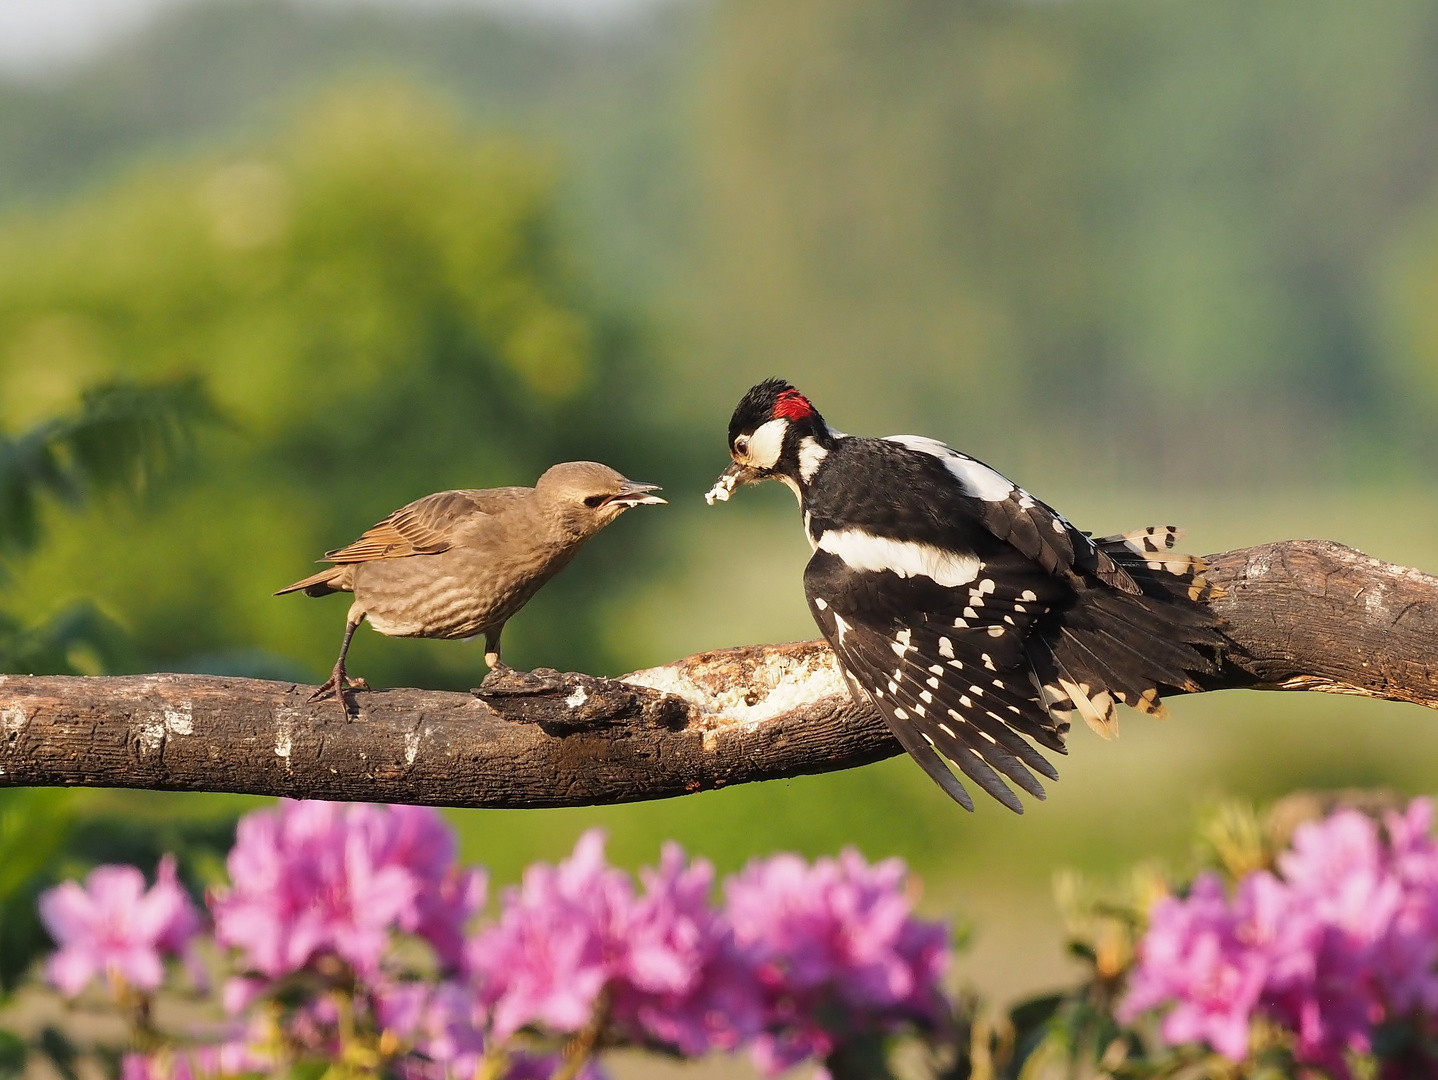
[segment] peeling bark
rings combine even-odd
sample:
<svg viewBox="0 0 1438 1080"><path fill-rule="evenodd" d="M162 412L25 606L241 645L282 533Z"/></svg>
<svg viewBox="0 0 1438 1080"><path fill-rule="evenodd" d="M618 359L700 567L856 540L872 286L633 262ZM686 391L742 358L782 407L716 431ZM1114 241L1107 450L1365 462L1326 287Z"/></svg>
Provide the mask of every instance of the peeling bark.
<svg viewBox="0 0 1438 1080"><path fill-rule="evenodd" d="M543 671L494 683L480 696L409 689L357 692L357 717L344 724L333 701L306 702L311 686L195 675L158 675L97 678L0 676L0 786L76 785L248 793L296 797L486 807L541 807L617 803L675 796L734 784L856 767L902 752L876 714L850 700L831 652L822 641L716 650L613 680ZM1205 688L1316 690L1407 701L1438 709L1438 579L1326 541L1289 541L1212 555L1209 578L1225 591L1212 605L1226 620L1231 644Z"/></svg>

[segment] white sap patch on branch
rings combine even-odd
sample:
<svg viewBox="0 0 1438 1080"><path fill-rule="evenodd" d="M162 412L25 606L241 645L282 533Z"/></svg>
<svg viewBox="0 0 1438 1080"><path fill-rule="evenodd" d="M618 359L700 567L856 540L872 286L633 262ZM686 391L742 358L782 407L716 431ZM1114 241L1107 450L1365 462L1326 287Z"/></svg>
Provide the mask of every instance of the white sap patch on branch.
<svg viewBox="0 0 1438 1080"><path fill-rule="evenodd" d="M173 708L166 708L157 713L151 713L136 717L133 733L142 757L159 751L169 736L193 736L192 703L186 701Z"/></svg>
<svg viewBox="0 0 1438 1080"><path fill-rule="evenodd" d="M7 735L17 733L24 728L30 719L23 707L17 704L0 710L0 723Z"/></svg>
<svg viewBox="0 0 1438 1080"><path fill-rule="evenodd" d="M417 728L405 733L404 739L405 753L405 763L407 767L412 766L417 757L422 737L422 729Z"/></svg>
<svg viewBox="0 0 1438 1080"><path fill-rule="evenodd" d="M828 650L816 649L801 656L774 654L764 658L744 681L728 683L716 688L696 679L691 671L682 664L665 665L623 676L623 681L677 696L698 707L711 722L724 725L735 724L744 732L751 732L766 722L811 705L823 699L837 697L849 700L849 692L835 658ZM704 750L711 752L717 749L718 740L705 737Z"/></svg>
<svg viewBox="0 0 1438 1080"><path fill-rule="evenodd" d="M191 702L183 702L178 710L164 710L164 722L166 730L169 734L188 736L193 734L193 710Z"/></svg>
<svg viewBox="0 0 1438 1080"><path fill-rule="evenodd" d="M578 686L565 700L566 706L570 708L576 708L584 704L588 697L586 689L582 686Z"/></svg>
<svg viewBox="0 0 1438 1080"><path fill-rule="evenodd" d="M275 739L274 751L276 756L284 760L288 771L292 745L292 732L297 710L287 707L278 709L276 716Z"/></svg>

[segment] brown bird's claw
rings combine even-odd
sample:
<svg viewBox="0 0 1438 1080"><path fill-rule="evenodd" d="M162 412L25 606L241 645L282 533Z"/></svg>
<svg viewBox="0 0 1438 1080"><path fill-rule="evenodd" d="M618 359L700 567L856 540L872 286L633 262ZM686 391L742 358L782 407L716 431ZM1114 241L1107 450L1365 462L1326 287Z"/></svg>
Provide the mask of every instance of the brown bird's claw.
<svg viewBox="0 0 1438 1080"><path fill-rule="evenodd" d="M344 696L345 689L358 690L369 690L368 682L362 678L349 678L342 666L336 668L328 680L314 691L306 701L314 702L334 695L339 703L347 723L353 719L350 712L350 704ZM356 704L356 714L358 709Z"/></svg>

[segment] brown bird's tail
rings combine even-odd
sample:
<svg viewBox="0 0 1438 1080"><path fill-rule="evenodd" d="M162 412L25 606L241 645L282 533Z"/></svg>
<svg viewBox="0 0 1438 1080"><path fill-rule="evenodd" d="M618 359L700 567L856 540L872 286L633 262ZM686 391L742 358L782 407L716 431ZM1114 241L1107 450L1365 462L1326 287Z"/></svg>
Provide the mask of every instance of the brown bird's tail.
<svg viewBox="0 0 1438 1080"><path fill-rule="evenodd" d="M276 596L302 590L309 596L318 597L338 592L353 591L352 574L352 566L345 564L330 567L277 591Z"/></svg>

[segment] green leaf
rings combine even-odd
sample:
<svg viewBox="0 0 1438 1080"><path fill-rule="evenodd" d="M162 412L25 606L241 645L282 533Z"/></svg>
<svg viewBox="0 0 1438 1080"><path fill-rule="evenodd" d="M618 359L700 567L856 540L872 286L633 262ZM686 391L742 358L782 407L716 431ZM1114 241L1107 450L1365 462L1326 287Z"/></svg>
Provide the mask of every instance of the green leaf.
<svg viewBox="0 0 1438 1080"><path fill-rule="evenodd" d="M41 530L39 508L44 496L72 502L101 491L120 490L139 494L190 452L196 425L217 420L217 413L200 381L193 376L150 384L114 380L85 390L77 413L42 423L12 439L0 434L0 551L27 552L38 543Z"/></svg>
<svg viewBox="0 0 1438 1080"><path fill-rule="evenodd" d="M41 1031L38 1041L39 1048L64 1080L80 1080L76 1067L78 1052L67 1036L54 1026L47 1026Z"/></svg>
<svg viewBox="0 0 1438 1080"><path fill-rule="evenodd" d="M27 1049L23 1040L14 1033L0 1028L0 1080L9 1080L9 1078L18 1078L24 1075L27 1056Z"/></svg>

